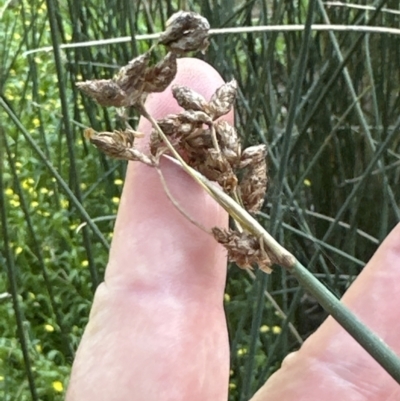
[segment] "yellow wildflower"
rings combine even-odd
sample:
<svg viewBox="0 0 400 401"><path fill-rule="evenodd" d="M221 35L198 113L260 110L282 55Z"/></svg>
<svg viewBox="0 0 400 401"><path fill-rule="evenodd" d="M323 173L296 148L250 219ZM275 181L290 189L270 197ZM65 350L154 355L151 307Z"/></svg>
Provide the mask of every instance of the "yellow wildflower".
<svg viewBox="0 0 400 401"><path fill-rule="evenodd" d="M63 392L64 387L63 386L62 382L60 381L53 381L52 385L54 390L57 392Z"/></svg>
<svg viewBox="0 0 400 401"><path fill-rule="evenodd" d="M53 326L49 324L45 324L44 329L45 327L45 331L50 332L54 332L54 328Z"/></svg>
<svg viewBox="0 0 400 401"><path fill-rule="evenodd" d="M64 199L62 199L61 198L60 203L61 208L66 209L67 209L69 204L68 200Z"/></svg>
<svg viewBox="0 0 400 401"><path fill-rule="evenodd" d="M20 202L16 200L12 199L11 201L10 199L10 204L11 206L16 208L20 206Z"/></svg>

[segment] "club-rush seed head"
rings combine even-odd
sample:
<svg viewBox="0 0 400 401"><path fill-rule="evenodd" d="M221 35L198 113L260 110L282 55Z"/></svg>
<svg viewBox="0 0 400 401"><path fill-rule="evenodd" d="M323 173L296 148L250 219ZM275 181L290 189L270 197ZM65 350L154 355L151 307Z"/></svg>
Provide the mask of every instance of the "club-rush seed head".
<svg viewBox="0 0 400 401"><path fill-rule="evenodd" d="M233 169L235 169L239 166L241 158L241 144L236 129L227 122L223 120L220 120L216 122L215 121L214 126L217 137L222 153Z"/></svg>
<svg viewBox="0 0 400 401"><path fill-rule="evenodd" d="M145 72L144 77L144 85L143 90L145 93L162 92L166 89L175 77L177 70L177 56L175 53L169 52L162 60L153 67L148 68Z"/></svg>
<svg viewBox="0 0 400 401"><path fill-rule="evenodd" d="M92 98L103 107L123 107L125 103L126 94L114 80L88 80L83 82L78 82L76 85L79 89L87 95Z"/></svg>
<svg viewBox="0 0 400 401"><path fill-rule="evenodd" d="M240 167L244 169L244 174L240 182L239 187L241 198L244 206L246 210L252 213L258 212L261 208L263 204L268 182L266 156L267 152L266 145L257 145L245 149L242 153Z"/></svg>
<svg viewBox="0 0 400 401"><path fill-rule="evenodd" d="M251 269L256 265L264 271L270 273L272 264L275 263L273 255L267 252L264 248L261 241L257 239L254 235L244 232L240 232L230 229L227 230L217 227L212 228L212 233L215 239L227 249L229 261L236 263L240 267L244 269Z"/></svg>
<svg viewBox="0 0 400 401"><path fill-rule="evenodd" d="M212 97L208 105L208 113L213 120L215 120L224 115L228 113L232 108L236 99L237 93L237 84L236 80L232 80L224 84L219 88L216 91Z"/></svg>
<svg viewBox="0 0 400 401"><path fill-rule="evenodd" d="M228 162L218 150L211 148L206 150L204 160L200 163L198 163L197 170L210 180L218 182L226 193L230 194L237 186L238 181L236 176L232 168Z"/></svg>
<svg viewBox="0 0 400 401"><path fill-rule="evenodd" d="M90 128L85 131L85 135L90 141L90 142L107 155L114 158L135 161L139 161L150 166L155 166L155 161L150 157L137 150L134 146L134 139L139 136L143 136L141 133L131 130L108 132L96 132Z"/></svg>
<svg viewBox="0 0 400 401"><path fill-rule="evenodd" d="M203 96L191 89L186 86L180 85L172 85L172 91L173 95L177 102L182 108L186 110L190 110L206 112L207 103Z"/></svg>
<svg viewBox="0 0 400 401"><path fill-rule="evenodd" d="M209 44L208 39L208 33L210 26L206 18L194 12L180 11L170 17L166 24L166 30L161 35L159 39L159 43L164 45L171 51L180 54L192 51L200 51L204 52L207 48Z"/></svg>
<svg viewBox="0 0 400 401"><path fill-rule="evenodd" d="M150 58L150 53L146 52L130 61L126 66L122 67L114 78L109 80L94 80L77 83L78 88L91 97L101 105L107 107L126 107L137 106L142 104L148 93L164 91L175 77L177 70L177 55L170 52L155 66L149 66Z"/></svg>

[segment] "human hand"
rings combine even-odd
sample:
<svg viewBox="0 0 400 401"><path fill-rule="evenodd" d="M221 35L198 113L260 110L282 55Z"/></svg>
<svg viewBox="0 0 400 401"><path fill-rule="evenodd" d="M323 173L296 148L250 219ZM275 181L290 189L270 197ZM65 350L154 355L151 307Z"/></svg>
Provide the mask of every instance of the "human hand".
<svg viewBox="0 0 400 401"><path fill-rule="evenodd" d="M228 399L229 361L228 337L222 303L226 274L226 257L224 249L209 235L197 228L177 211L166 195L155 170L138 163L129 163L127 174L119 208L105 281L97 289L89 321L75 359L66 401L96 400L175 401L222 401ZM253 401L283 400L399 400L400 394L397 383L330 317L314 335L309 338L299 352L288 357L281 368L254 396ZM400 225L387 239L344 298L344 302L369 326L384 338L395 351L400 352L400 321L397 305L400 295ZM171 193L185 211L205 227L227 226L228 216L192 179L166 159L161 161L162 170ZM175 83L189 86L207 98L224 82L212 67L196 59L180 59ZM151 95L145 106L155 118L160 118L179 109L168 89L164 93ZM137 131L150 133L150 124L142 118ZM231 113L225 118L232 123L233 117Z"/></svg>

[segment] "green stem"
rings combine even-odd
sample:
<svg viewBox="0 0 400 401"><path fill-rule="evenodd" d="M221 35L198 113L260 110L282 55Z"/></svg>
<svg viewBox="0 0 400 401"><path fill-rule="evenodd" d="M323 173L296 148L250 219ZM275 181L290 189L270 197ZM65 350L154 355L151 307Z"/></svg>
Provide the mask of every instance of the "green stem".
<svg viewBox="0 0 400 401"><path fill-rule="evenodd" d="M2 107L19 130L20 130L24 137L42 161L46 167L51 173L65 193L72 204L76 207L82 218L88 225L106 250L109 250L109 244L84 207L71 190L68 185L44 153L36 143L17 117L11 108L0 94L0 107Z"/></svg>
<svg viewBox="0 0 400 401"><path fill-rule="evenodd" d="M3 171L4 159L2 148L3 148L2 138L6 135L2 127L0 127L0 212L0 225L1 229L0 234L1 235L4 249L3 249L5 260L5 267L9 282L9 288L11 293L16 323L16 331L21 347L25 370L31 395L33 401L38 401L39 398L35 382L34 374L32 366L32 362L29 353L29 342L24 327L25 321L18 288L17 277L17 269L14 263L14 259L11 248L9 234L9 228L7 219L6 200L4 193Z"/></svg>
<svg viewBox="0 0 400 401"><path fill-rule="evenodd" d="M299 282L319 303L370 355L400 384L400 359L388 346L380 337L375 334L366 326L343 304L289 252L281 245L262 227L260 223L216 185L208 180L195 170L189 167L191 177L195 176L197 181L201 180L204 186L208 187L208 191L212 196L233 218L239 222L241 226L258 238L262 239L267 249L280 261L279 264L284 267L296 277ZM171 158L176 164L180 165L179 162Z"/></svg>
<svg viewBox="0 0 400 401"><path fill-rule="evenodd" d="M320 304L348 333L392 376L395 381L400 384L400 362L399 358L385 342L368 328L344 305L309 271L299 262L297 261L295 265L289 270L297 279L304 289L316 298Z"/></svg>
<svg viewBox="0 0 400 401"><path fill-rule="evenodd" d="M169 158L182 168L212 196L230 215L242 227L264 242L265 246L278 262L296 277L299 282L319 303L399 384L400 384L400 359L379 336L374 333L366 326L343 304L289 252L281 245L263 228L259 222L219 187L184 162L154 119L146 110L144 106L140 105L139 109L142 115L150 121L176 159Z"/></svg>
<svg viewBox="0 0 400 401"><path fill-rule="evenodd" d="M55 0L46 0L47 7L50 26L50 31L53 48L54 58L57 75L63 119L62 120L65 132L69 158L70 182L72 191L79 203L82 203L82 196L80 186L80 175L76 160L74 145L74 135L70 121L68 99L64 70L59 43L59 37L58 33L59 27L57 20L57 4ZM83 235L83 244L85 249L92 281L92 290L95 291L100 281L98 271L95 265L93 248L88 227L84 227L82 231Z"/></svg>

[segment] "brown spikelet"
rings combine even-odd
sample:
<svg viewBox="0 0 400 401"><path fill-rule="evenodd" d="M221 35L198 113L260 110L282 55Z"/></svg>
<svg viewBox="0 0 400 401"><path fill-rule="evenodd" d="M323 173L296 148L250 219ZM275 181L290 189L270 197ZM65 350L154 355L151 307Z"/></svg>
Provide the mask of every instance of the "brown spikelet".
<svg viewBox="0 0 400 401"><path fill-rule="evenodd" d="M110 157L127 160L139 161L150 166L156 165L153 159L134 148L134 139L138 136L142 136L142 134L132 130L108 132L96 132L90 128L85 131L85 137L98 148Z"/></svg>
<svg viewBox="0 0 400 401"><path fill-rule="evenodd" d="M146 70L144 76L144 84L143 91L147 93L159 92L163 92L173 80L176 74L177 70L177 57L175 53L169 52L160 62L153 67Z"/></svg>
<svg viewBox="0 0 400 401"><path fill-rule="evenodd" d="M225 192L230 193L236 188L238 183L237 178L233 171L231 166L225 158L217 150L210 148L212 149L207 149L205 159L203 160L196 166L196 162L193 163L197 170L210 180L218 182L224 190Z"/></svg>
<svg viewBox="0 0 400 401"><path fill-rule="evenodd" d="M150 59L150 54L151 53L147 52L141 55L140 55L129 61L127 65L122 67L119 71L115 78L115 80L122 89L129 91L134 88L138 88L139 84L143 81L143 76L148 66Z"/></svg>
<svg viewBox="0 0 400 401"><path fill-rule="evenodd" d="M241 157L240 168L244 168L245 170L243 177L239 185L241 198L245 209L252 213L254 213L260 210L263 204L268 182L267 176L267 172L266 153L267 155L266 145L258 145L247 148L243 151Z"/></svg>
<svg viewBox="0 0 400 401"><path fill-rule="evenodd" d="M108 107L112 106L117 107L127 107L132 106L139 102L145 95L144 90L144 73L147 67L150 56L148 52L130 61L126 66L122 67L116 76L110 80L92 80L76 83L77 87L100 104L101 106Z"/></svg>
<svg viewBox="0 0 400 401"><path fill-rule="evenodd" d="M193 154L201 155L201 159L204 160L206 156L204 152L208 149L213 147L211 136L210 129L205 129L202 127L197 127L191 130L188 134L182 137L182 145L185 149Z"/></svg>
<svg viewBox="0 0 400 401"><path fill-rule="evenodd" d="M148 67L150 59L150 53L146 52L130 61L127 65L121 68L114 80L125 93L125 98L123 106L126 107L134 106L145 97L144 88L144 74Z"/></svg>
<svg viewBox="0 0 400 401"><path fill-rule="evenodd" d="M88 81L80 82L76 83L76 86L83 92L87 95L91 97L98 103L102 106L107 107L113 106L116 107L123 107L126 99L126 94L119 86L114 80L86 80Z"/></svg>
<svg viewBox="0 0 400 401"><path fill-rule="evenodd" d="M212 233L215 239L227 249L229 261L234 262L240 267L246 269L251 269L256 265L264 271L270 273L272 264L275 263L273 256L270 255L263 249L261 241L252 235L245 232L240 233L231 229L225 230L218 227L212 227Z"/></svg>
<svg viewBox="0 0 400 401"><path fill-rule="evenodd" d="M182 108L186 110L190 110L201 111L206 112L207 103L204 98L204 97L199 94L186 86L180 85L172 85L172 92L174 97Z"/></svg>
<svg viewBox="0 0 400 401"><path fill-rule="evenodd" d="M241 157L241 146L239 138L236 129L225 121L221 120L214 123L214 126L219 144L221 149L222 154L234 169L239 166Z"/></svg>
<svg viewBox="0 0 400 401"><path fill-rule="evenodd" d="M190 110L185 110L178 114L178 119L183 123L191 123L197 125L195 126L200 126L204 124L210 126L212 125L212 120L209 115L204 112L200 111Z"/></svg>
<svg viewBox="0 0 400 401"><path fill-rule="evenodd" d="M221 116L227 114L232 108L236 99L237 91L237 84L236 80L233 80L227 83L226 83L219 88L217 90L212 97L208 105L208 113L214 121Z"/></svg>
<svg viewBox="0 0 400 401"><path fill-rule="evenodd" d="M208 39L208 33L210 26L207 19L194 12L179 11L170 17L166 24L166 30L161 35L159 39L159 43L164 45L171 51L179 53L183 53L193 51L200 51L204 52L207 48L209 44Z"/></svg>
<svg viewBox="0 0 400 401"><path fill-rule="evenodd" d="M170 139L176 146L179 142L178 150L184 149L186 151L195 153L201 151L196 147L205 148L201 143L207 141L207 143L211 145L211 139L207 140L205 139L206 135L202 125L212 125L212 121L206 113L200 111L186 110L178 114L171 114L157 121L158 124L161 129ZM157 147L164 145L159 137L157 130L153 129L151 134L150 145L151 152L154 156L157 152Z"/></svg>

